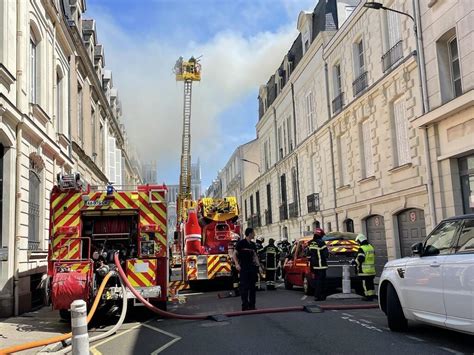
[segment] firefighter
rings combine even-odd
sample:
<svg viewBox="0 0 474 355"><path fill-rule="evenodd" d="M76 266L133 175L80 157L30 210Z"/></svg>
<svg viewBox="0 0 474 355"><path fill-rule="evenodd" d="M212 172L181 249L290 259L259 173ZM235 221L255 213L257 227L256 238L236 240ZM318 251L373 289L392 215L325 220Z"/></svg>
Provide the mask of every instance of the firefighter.
<svg viewBox="0 0 474 355"><path fill-rule="evenodd" d="M365 296L364 300L369 301L373 300L375 297L374 279L376 274L375 265L375 255L374 248L368 241L365 235L361 234L357 234L356 241L360 244L355 262L357 268L357 272L358 276L362 279L362 284Z"/></svg>
<svg viewBox="0 0 474 355"><path fill-rule="evenodd" d="M255 242L257 250L257 254L259 261L260 265L264 264L264 260L263 249L264 249L263 245L265 240L262 236L256 238L256 242ZM264 270L260 269L257 275L256 288L258 291L263 290L262 284L262 280L264 279L263 271Z"/></svg>
<svg viewBox="0 0 474 355"><path fill-rule="evenodd" d="M278 247L280 252L279 265L279 269L281 272L281 276L283 279L284 277L284 266L285 260L288 256L290 253L291 245L289 242L287 237L283 237L282 240L277 243L277 247ZM277 275L278 278L280 275Z"/></svg>
<svg viewBox="0 0 474 355"><path fill-rule="evenodd" d="M278 264L279 258L279 249L275 246L275 242L273 238L269 238L269 244L264 248L262 252L264 256L265 273L266 289L269 290L275 290L276 272Z"/></svg>
<svg viewBox="0 0 474 355"><path fill-rule="evenodd" d="M325 289L326 271L328 268L327 259L329 255L327 247L325 243L322 239L325 235L324 231L320 228L316 228L314 231L313 239L309 242L306 250L306 254L310 259L310 265L312 276L313 283L313 287L315 291L315 301L322 301L326 299L325 293Z"/></svg>
<svg viewBox="0 0 474 355"><path fill-rule="evenodd" d="M240 295L239 288L239 273L237 269L233 257L232 259L231 268L232 288L231 295L234 296L238 296ZM240 239L240 236L236 233L232 233L231 242L229 245L229 255L233 256L234 254L236 245Z"/></svg>
<svg viewBox="0 0 474 355"><path fill-rule="evenodd" d="M237 270L240 274L240 290L242 302L242 310L255 310L256 296L255 282L256 284L258 270L260 266L256 250L256 246L253 240L255 236L255 231L251 228L247 228L245 231L245 238L239 241L236 245L233 259Z"/></svg>

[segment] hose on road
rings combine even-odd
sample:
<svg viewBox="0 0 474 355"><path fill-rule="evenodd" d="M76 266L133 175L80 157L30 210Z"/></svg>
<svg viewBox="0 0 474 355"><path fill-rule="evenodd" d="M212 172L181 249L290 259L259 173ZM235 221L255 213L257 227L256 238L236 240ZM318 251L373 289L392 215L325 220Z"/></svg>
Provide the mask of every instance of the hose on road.
<svg viewBox="0 0 474 355"><path fill-rule="evenodd" d="M117 253L116 252L114 259L117 270L122 280L139 301L143 303L147 308L163 317L172 319L193 320L203 320L208 319L213 315L186 315L173 313L162 310L154 306L150 303L136 290L133 287L128 280L126 275L121 266ZM231 317L246 315L278 313L299 311L303 311L305 310L304 306L294 306L292 307L288 307L270 308L245 311L236 311L221 314L224 316ZM378 308L378 304L359 304L357 305L319 305L319 308L325 310L339 310L362 309L369 309Z"/></svg>
<svg viewBox="0 0 474 355"><path fill-rule="evenodd" d="M21 351L30 349L41 346L45 346L51 344L64 341L72 337L72 332L41 340L29 342L24 344L9 347L0 349L0 355L10 354ZM100 286L91 308L87 316L87 324L91 320L96 311L98 305L107 282L114 273L112 270L104 278Z"/></svg>

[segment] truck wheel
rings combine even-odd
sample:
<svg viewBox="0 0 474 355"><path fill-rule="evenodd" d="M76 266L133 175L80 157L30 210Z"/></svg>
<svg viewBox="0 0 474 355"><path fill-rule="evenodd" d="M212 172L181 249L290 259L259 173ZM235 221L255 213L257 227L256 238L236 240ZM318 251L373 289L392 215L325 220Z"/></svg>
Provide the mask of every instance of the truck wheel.
<svg viewBox="0 0 474 355"><path fill-rule="evenodd" d="M395 289L392 284L388 284L387 291L387 301L386 305L387 313L388 327L389 325L390 330L398 332L406 330L408 326L408 322L404 315L398 296Z"/></svg>
<svg viewBox="0 0 474 355"><path fill-rule="evenodd" d="M291 290L293 289L293 285L288 281L286 277L285 277L284 281L284 285L286 290Z"/></svg>
<svg viewBox="0 0 474 355"><path fill-rule="evenodd" d="M70 321L71 319L71 313L70 311L65 309L60 309L62 310L59 310L60 317L64 320L66 321Z"/></svg>
<svg viewBox="0 0 474 355"><path fill-rule="evenodd" d="M314 294L314 290L309 281L307 275L303 276L303 284L304 294L309 296Z"/></svg>

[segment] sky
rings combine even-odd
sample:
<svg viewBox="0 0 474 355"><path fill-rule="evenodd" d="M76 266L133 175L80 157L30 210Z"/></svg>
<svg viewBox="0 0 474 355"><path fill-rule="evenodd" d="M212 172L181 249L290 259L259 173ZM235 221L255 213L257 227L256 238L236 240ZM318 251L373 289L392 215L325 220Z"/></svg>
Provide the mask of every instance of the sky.
<svg viewBox="0 0 474 355"><path fill-rule="evenodd" d="M104 45L106 68L112 70L114 85L118 90L123 112L122 121L125 125L129 140L136 150L142 162L157 161L158 183L176 184L179 179L183 109L183 82L177 83L171 69L178 57L201 57L202 81L193 84L191 130L191 153L193 162L200 158L203 190L208 187L238 146L255 138L258 119L258 89L276 71L297 35L296 22L300 11L313 9L317 0L137 0L87 0L85 18L91 18L96 20L98 42Z"/></svg>

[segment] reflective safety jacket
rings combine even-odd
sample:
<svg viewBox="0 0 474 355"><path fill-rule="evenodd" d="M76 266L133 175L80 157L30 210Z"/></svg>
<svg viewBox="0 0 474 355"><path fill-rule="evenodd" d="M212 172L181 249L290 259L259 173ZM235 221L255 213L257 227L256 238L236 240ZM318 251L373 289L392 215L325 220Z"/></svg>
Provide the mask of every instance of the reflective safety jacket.
<svg viewBox="0 0 474 355"><path fill-rule="evenodd" d="M279 249L274 245L267 245L264 249L263 247L262 254L264 255L264 259L265 265L266 270L276 270L278 265L279 255Z"/></svg>
<svg viewBox="0 0 474 355"><path fill-rule="evenodd" d="M358 275L363 276L373 276L376 274L375 263L375 256L374 247L369 244L362 244L359 249L356 260Z"/></svg>
<svg viewBox="0 0 474 355"><path fill-rule="evenodd" d="M312 270L324 269L328 269L327 259L329 255L328 249L325 243L322 239L312 239L308 244L306 251L306 255L310 257L310 265Z"/></svg>

